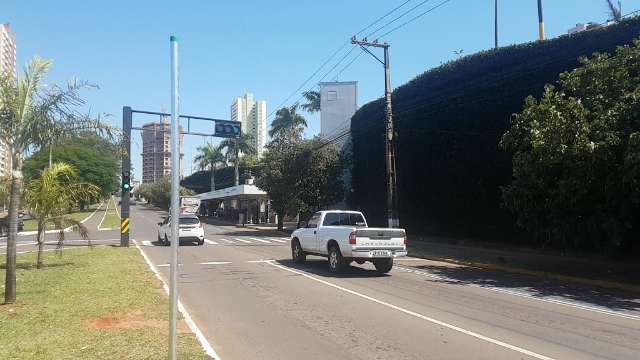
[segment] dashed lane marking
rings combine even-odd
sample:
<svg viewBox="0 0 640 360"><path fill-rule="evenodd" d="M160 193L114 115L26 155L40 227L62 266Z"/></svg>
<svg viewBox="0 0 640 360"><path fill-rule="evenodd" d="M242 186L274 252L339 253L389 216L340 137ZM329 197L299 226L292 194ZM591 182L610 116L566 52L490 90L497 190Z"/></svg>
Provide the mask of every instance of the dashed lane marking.
<svg viewBox="0 0 640 360"><path fill-rule="evenodd" d="M206 262L198 263L201 265L222 265L229 264L232 262L226 261L214 261L210 262Z"/></svg>
<svg viewBox="0 0 640 360"><path fill-rule="evenodd" d="M153 246L151 242L152 241L142 241L142 245L145 246Z"/></svg>
<svg viewBox="0 0 640 360"><path fill-rule="evenodd" d="M204 242L210 245L218 245L218 243L214 241L208 239L204 239Z"/></svg>

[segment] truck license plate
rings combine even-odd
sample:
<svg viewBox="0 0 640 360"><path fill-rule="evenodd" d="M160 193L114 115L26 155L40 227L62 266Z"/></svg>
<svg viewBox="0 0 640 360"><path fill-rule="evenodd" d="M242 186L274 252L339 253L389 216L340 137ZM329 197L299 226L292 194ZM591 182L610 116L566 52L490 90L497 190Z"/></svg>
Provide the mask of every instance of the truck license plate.
<svg viewBox="0 0 640 360"><path fill-rule="evenodd" d="M390 252L387 250L374 250L370 251L370 257L390 257Z"/></svg>

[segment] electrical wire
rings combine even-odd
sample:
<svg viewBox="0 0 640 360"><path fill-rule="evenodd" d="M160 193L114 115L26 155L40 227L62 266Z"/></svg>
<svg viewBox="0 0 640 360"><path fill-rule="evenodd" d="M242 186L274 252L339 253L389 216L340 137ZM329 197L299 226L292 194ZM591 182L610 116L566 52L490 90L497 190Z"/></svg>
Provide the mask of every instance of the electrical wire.
<svg viewBox="0 0 640 360"><path fill-rule="evenodd" d="M379 39L390 34L390 33L394 32L403 27L416 20L437 9L442 6L451 1L452 0L445 0L420 14L414 17L402 24L390 30L379 36L378 35L378 39Z"/></svg>

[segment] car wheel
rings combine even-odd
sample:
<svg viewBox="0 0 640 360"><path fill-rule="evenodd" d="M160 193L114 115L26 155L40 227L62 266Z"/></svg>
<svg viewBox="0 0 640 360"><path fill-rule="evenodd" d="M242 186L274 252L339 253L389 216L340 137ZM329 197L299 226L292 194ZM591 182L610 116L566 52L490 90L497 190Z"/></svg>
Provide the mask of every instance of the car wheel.
<svg viewBox="0 0 640 360"><path fill-rule="evenodd" d="M204 244L204 240L199 240L198 243L199 246L202 246Z"/></svg>
<svg viewBox="0 0 640 360"><path fill-rule="evenodd" d="M306 259L306 255L302 249L299 240L295 239L292 243L291 245L292 251L292 256L293 262L298 263L303 263Z"/></svg>
<svg viewBox="0 0 640 360"><path fill-rule="evenodd" d="M344 258L342 256L338 246L334 245L329 248L329 252L328 257L329 268L332 273L338 273L344 270L345 264Z"/></svg>
<svg viewBox="0 0 640 360"><path fill-rule="evenodd" d="M384 259L378 259L373 261L374 265L378 273L385 274L392 270L393 264L393 258L386 258Z"/></svg>

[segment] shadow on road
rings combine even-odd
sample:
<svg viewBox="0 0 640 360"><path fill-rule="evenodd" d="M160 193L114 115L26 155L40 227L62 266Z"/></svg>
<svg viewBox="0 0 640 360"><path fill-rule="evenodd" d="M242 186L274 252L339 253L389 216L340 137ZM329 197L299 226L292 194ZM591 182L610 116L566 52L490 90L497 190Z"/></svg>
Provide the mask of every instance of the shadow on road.
<svg viewBox="0 0 640 360"><path fill-rule="evenodd" d="M348 265L341 273L334 274L330 272L326 259L309 259L302 264L296 263L289 259L286 260L276 260L275 262L280 265L293 269L305 272L322 277L333 278L371 278L386 277L391 275L385 274L381 274L374 270L367 269L357 266Z"/></svg>
<svg viewBox="0 0 640 360"><path fill-rule="evenodd" d="M590 288L549 279L543 279L531 276L512 274L497 271L461 266L427 265L411 266L411 268L423 270L432 275L436 275L436 279L427 279L431 281L457 285L473 284L482 287L524 291L531 296L543 298L549 297L562 298L605 307L616 310L640 310L640 295L621 291Z"/></svg>

